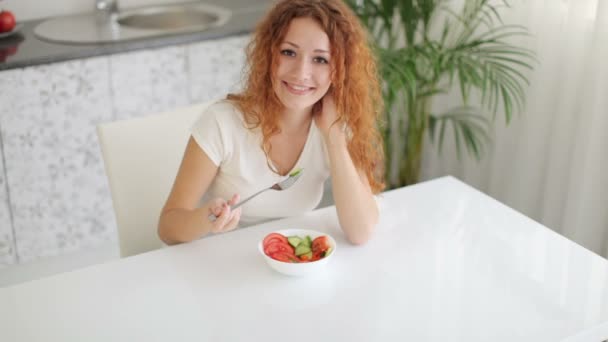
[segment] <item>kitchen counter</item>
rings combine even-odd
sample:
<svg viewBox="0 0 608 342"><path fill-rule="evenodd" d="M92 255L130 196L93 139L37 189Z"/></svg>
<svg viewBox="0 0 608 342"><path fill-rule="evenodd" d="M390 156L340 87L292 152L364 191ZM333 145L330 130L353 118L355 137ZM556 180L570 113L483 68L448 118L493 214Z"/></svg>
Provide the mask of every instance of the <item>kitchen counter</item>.
<svg viewBox="0 0 608 342"><path fill-rule="evenodd" d="M54 43L42 40L34 35L34 29L38 24L47 19L27 21L22 22L23 26L20 32L15 35L0 40L0 49L10 49L13 54L6 57L5 61L0 61L0 71L5 70L91 57L114 54L123 52L184 44L200 41L215 39L247 33L252 31L257 23L271 6L272 0L209 0L205 2L227 8L232 11L232 16L225 25L215 28L200 32L176 34L155 37L117 43L89 44L66 44Z"/></svg>

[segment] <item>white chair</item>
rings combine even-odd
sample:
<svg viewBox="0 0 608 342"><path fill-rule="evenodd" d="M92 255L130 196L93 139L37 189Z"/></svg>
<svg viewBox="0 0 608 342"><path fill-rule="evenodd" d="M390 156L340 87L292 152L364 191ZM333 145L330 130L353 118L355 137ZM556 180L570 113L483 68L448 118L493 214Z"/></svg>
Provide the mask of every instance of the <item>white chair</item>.
<svg viewBox="0 0 608 342"><path fill-rule="evenodd" d="M109 183L117 224L121 258L159 248L163 245L157 234L157 226L160 212L170 191L190 135L190 127L210 102L151 116L101 124L96 126Z"/></svg>

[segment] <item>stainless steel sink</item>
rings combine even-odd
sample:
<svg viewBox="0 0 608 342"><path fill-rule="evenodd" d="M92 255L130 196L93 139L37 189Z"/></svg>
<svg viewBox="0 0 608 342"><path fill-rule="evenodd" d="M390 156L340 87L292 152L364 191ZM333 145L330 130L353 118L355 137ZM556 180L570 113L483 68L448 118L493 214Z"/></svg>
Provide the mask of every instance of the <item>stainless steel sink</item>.
<svg viewBox="0 0 608 342"><path fill-rule="evenodd" d="M34 30L37 37L48 41L73 44L108 43L180 33L197 32L224 25L231 16L231 12L224 8L199 2L159 6L149 6L123 10L112 16L102 17L95 13L54 18L40 23Z"/></svg>
<svg viewBox="0 0 608 342"><path fill-rule="evenodd" d="M214 11L196 6L160 6L158 7L151 7L133 11L129 11L121 13L117 21L119 25L142 29L180 30L189 30L198 29L203 30L216 24L220 19L220 14Z"/></svg>

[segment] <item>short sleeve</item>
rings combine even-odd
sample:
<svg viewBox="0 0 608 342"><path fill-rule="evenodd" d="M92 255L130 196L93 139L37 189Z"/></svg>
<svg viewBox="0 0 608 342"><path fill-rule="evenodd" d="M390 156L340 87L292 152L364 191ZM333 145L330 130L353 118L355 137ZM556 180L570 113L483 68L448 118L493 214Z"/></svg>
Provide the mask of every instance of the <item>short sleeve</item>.
<svg viewBox="0 0 608 342"><path fill-rule="evenodd" d="M221 130L226 128L219 122L221 111L218 111L217 104L212 104L203 111L200 116L195 122L191 129L192 136L199 146L207 155L216 166L220 166L225 159L226 153L227 143L224 138L226 133Z"/></svg>

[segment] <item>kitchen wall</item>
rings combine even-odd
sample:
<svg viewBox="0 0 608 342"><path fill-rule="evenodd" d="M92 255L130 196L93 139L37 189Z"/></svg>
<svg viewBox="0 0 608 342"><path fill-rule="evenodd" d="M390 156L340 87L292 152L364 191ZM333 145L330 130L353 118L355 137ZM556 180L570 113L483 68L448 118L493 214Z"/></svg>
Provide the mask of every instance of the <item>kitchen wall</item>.
<svg viewBox="0 0 608 342"><path fill-rule="evenodd" d="M15 15L18 21L44 18L54 16L75 14L85 12L91 12L94 8L95 0L55 0L51 1L29 0L0 0L0 8L12 11ZM119 0L119 6L124 8L140 6L152 4L166 4L182 2L189 2L189 0Z"/></svg>

